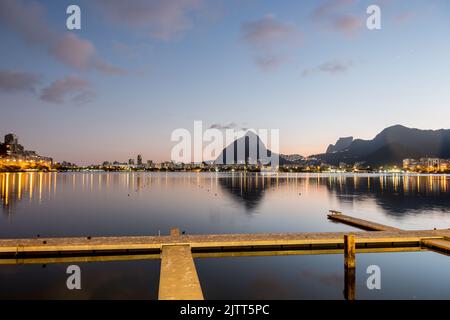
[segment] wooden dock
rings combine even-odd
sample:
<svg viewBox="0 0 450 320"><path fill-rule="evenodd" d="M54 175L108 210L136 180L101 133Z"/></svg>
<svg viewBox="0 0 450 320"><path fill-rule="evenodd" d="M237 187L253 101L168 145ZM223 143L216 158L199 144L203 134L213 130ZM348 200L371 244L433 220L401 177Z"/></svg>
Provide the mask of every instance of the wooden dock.
<svg viewBox="0 0 450 320"><path fill-rule="evenodd" d="M194 235L181 235L178 229L172 229L167 236L84 237L68 238L1 239L0 240L0 264L57 263L127 260L148 259L161 259L161 267L159 291L159 299L203 299L201 287L195 266L194 258L237 256L252 256L306 254L343 254L345 246L346 296L349 300L355 297L354 282L355 253L370 252L391 252L416 251L431 249L441 253L450 253L450 229L408 231L349 216L333 211L327 216L330 220L358 227L368 231L344 232L244 234ZM347 241L344 246L344 237Z"/></svg>
<svg viewBox="0 0 450 320"><path fill-rule="evenodd" d="M353 226L359 227L359 228L371 231L398 231L404 234L405 230L400 229L373 222L344 215L337 211L330 211L328 218L331 220ZM446 253L450 254L450 238L446 235L450 229L446 229L439 232L443 237L439 239L422 239L421 245L435 251L442 253Z"/></svg>
<svg viewBox="0 0 450 320"><path fill-rule="evenodd" d="M365 220L345 215L337 211L331 210L328 216L329 219L338 222L357 227L358 228L370 231L401 231L401 229Z"/></svg>
<svg viewBox="0 0 450 320"><path fill-rule="evenodd" d="M443 253L450 254L450 243L449 239L444 237L443 239L435 240L428 240L426 239L422 240L422 245L434 251L440 252Z"/></svg>

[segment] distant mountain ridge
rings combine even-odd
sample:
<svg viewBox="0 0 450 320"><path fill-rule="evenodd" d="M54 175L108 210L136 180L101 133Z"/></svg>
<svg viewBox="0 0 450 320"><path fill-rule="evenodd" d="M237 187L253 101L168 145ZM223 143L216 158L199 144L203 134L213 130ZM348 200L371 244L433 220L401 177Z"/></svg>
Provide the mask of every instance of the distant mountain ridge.
<svg viewBox="0 0 450 320"><path fill-rule="evenodd" d="M354 137L346 137L344 138L339 138L335 145L331 144L328 147L326 153L332 153L337 152L344 151L349 148L354 139L352 138Z"/></svg>
<svg viewBox="0 0 450 320"><path fill-rule="evenodd" d="M337 143L329 146L326 153L311 156L333 165L338 165L342 162L349 164L353 164L357 162L363 162L371 166L394 165L401 165L403 160L407 158L433 157L440 158L450 158L450 129L430 130L423 130L410 128L400 125L397 125L386 128L371 140L354 139L350 137L339 139Z"/></svg>
<svg viewBox="0 0 450 320"><path fill-rule="evenodd" d="M417 159L423 157L450 159L450 129L430 130L425 130L410 128L400 125L396 125L387 128L382 131L371 140L355 139L352 137L339 138L336 144L330 144L325 153L321 154L311 155L307 159L297 154L293 155L273 154L274 157L278 157L279 161L279 165L294 164L311 161L313 159L332 165L337 166L341 163L352 165L356 163L363 163L369 166L377 167L375 166L396 165L401 166L404 159L413 158ZM228 163L254 163L271 156L273 151L267 149L255 132L247 131L243 136L226 147L215 161L217 163L225 163L225 157L234 153L234 159L227 159ZM256 142L258 146L256 150L250 150L250 143ZM237 154L238 146L245 149Z"/></svg>

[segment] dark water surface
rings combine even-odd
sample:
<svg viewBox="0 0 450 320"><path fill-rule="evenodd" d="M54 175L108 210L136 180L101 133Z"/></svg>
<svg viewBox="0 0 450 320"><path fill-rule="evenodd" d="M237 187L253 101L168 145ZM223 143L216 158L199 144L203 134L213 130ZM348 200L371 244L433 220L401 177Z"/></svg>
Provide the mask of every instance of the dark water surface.
<svg viewBox="0 0 450 320"><path fill-rule="evenodd" d="M357 230L348 226L327 221L326 215L329 209L339 210L350 215L406 229L450 228L450 176L384 175L354 175L296 174L260 175L197 173L0 173L1 201L0 238L71 236L144 235L167 234L171 227L177 227L189 234L215 233L302 232ZM344 284L343 255L302 255L297 256L240 257L226 258L199 258L195 261L206 299L228 298L241 299L342 299ZM126 298L153 299L157 297L159 270L159 260L76 263L82 269L82 290L68 290L66 286L68 264L26 265L12 266L0 265L0 298ZM356 292L359 299L450 299L450 257L431 252L357 254ZM370 265L379 265L382 276L382 290L369 290L366 285L366 268Z"/></svg>

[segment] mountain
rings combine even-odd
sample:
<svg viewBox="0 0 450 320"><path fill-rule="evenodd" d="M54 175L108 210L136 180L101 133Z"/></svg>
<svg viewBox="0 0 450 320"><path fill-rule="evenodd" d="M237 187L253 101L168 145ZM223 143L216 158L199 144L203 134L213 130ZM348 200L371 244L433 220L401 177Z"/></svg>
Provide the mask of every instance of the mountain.
<svg viewBox="0 0 450 320"><path fill-rule="evenodd" d="M292 162L277 154L274 153L272 156L272 151L266 148L265 144L261 140L257 134L251 131L247 131L243 136L237 139L232 143L223 149L221 153L214 162L219 163L229 163L227 164L236 163L240 164L247 163L255 164L259 161L264 164L269 161L271 156L278 157L279 163L281 165L286 164ZM228 155L234 154L234 159L226 159L228 153ZM240 151L238 154L238 150Z"/></svg>
<svg viewBox="0 0 450 320"><path fill-rule="evenodd" d="M385 129L381 132L372 140L353 139L347 147L343 148L341 146L346 144L351 138L339 139L335 146L327 148L332 152L311 156L333 165L338 165L342 162L349 164L353 164L357 162L363 162L369 165L375 166L388 165L401 165L403 159L408 158L433 157L440 158L450 158L450 130L446 129L436 130L424 130L409 128L400 125L396 125Z"/></svg>
<svg viewBox="0 0 450 320"><path fill-rule="evenodd" d="M337 152L344 151L349 148L351 144L353 141L353 137L346 137L344 138L339 138L335 145L331 144L328 147L326 153L332 153Z"/></svg>

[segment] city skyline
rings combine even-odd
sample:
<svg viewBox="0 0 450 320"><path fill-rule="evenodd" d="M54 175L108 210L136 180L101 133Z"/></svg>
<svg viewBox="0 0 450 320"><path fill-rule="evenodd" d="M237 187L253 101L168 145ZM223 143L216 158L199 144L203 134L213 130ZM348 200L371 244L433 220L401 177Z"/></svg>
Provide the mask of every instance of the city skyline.
<svg viewBox="0 0 450 320"><path fill-rule="evenodd" d="M407 171L446 172L450 167L450 162L448 145L450 129L432 130L423 130L396 125L383 130L372 140L356 139L352 136L339 139L335 144L330 144L325 152L312 155L286 154L279 154L278 160L271 158L274 154L255 132L248 131L236 137L232 143L223 146L221 153L217 156L206 158L204 152L201 160L190 159L168 159L157 161L150 159L143 159L141 152L125 161L108 159L99 163L84 164L80 166L74 162L64 160L54 161L53 158L40 155L35 151L28 150L21 144L18 136L14 133L4 134L4 143L0 142L0 159L4 166L15 165L25 169L33 169L29 165L39 164L56 169L85 168L106 170L107 169L174 169L178 170L189 169L222 169L229 170L233 169L246 170L262 169L264 167L274 167L286 170L318 170L347 170L363 172L377 170L392 170L397 171L401 167ZM224 156L229 153L234 154L232 158ZM202 146L202 150L207 150L208 146Z"/></svg>
<svg viewBox="0 0 450 320"><path fill-rule="evenodd" d="M0 62L1 136L14 131L30 149L54 158L82 164L100 163L106 160L127 161L131 155L142 154L142 158L157 161L169 160L171 147L170 134L177 128L192 129L194 120L202 120L207 127L256 128L280 129L280 153L308 155L325 152L327 145L346 135L370 140L384 128L397 124L424 129L448 128L450 94L445 85L450 73L446 60L450 53L450 44L445 41L450 25L448 17L450 3L443 1L387 1L328 0L314 2L300 1L249 1L245 3L200 0L136 1L124 8L119 1L76 1L82 12L81 30L66 30L66 8L72 1L5 1L0 3L1 49L4 54ZM366 27L366 8L371 4L380 5L382 15L382 29L370 31ZM121 11L127 18L117 19Z"/></svg>

